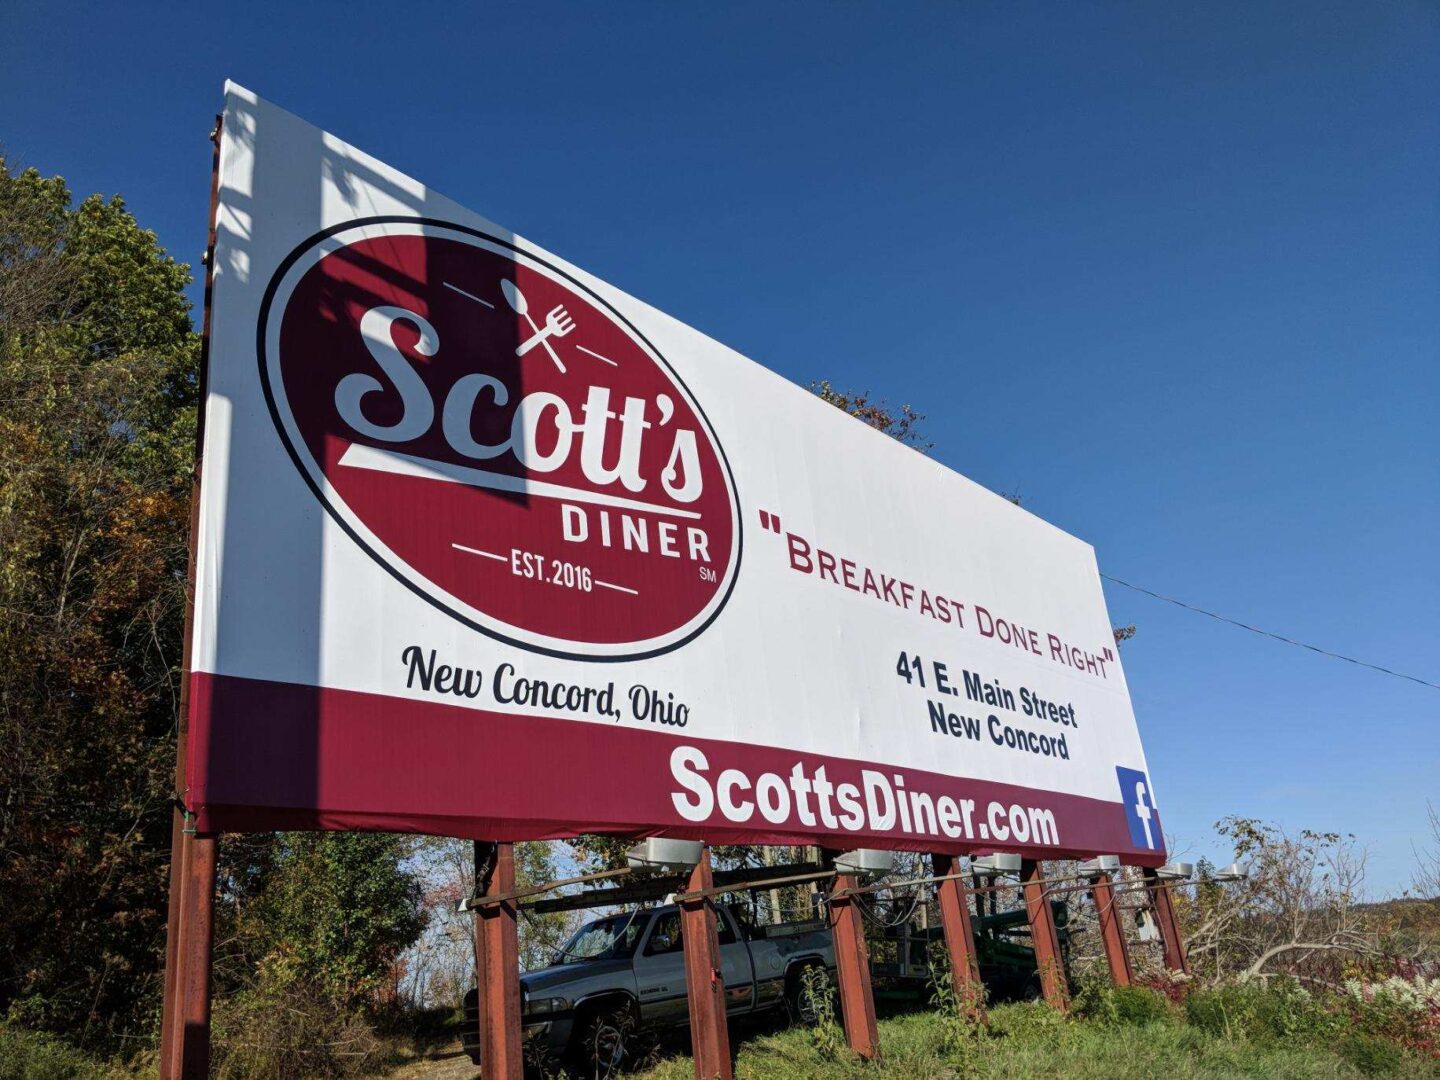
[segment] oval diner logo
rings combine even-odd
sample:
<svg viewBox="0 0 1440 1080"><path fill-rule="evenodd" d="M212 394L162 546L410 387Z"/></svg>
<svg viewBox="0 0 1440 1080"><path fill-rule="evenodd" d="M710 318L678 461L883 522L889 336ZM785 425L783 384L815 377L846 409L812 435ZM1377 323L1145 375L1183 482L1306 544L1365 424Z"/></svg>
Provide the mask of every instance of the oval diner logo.
<svg viewBox="0 0 1440 1080"><path fill-rule="evenodd" d="M260 365L267 401L291 456L327 509L368 553L419 594L467 624L500 639L546 653L586 659L633 659L669 650L700 633L723 607L735 580L742 545L737 496L724 452L686 387L651 345L605 302L564 273L494 237L437 221L374 219L331 230L299 247L281 266L268 288L258 327Z"/></svg>

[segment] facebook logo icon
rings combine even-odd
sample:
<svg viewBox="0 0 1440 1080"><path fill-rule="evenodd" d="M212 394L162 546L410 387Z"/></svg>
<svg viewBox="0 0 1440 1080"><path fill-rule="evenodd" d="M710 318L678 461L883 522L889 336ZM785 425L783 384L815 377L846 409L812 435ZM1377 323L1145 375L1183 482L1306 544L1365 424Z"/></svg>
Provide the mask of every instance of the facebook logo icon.
<svg viewBox="0 0 1440 1080"><path fill-rule="evenodd" d="M1117 766L1116 771L1132 842L1136 846L1151 850L1164 849L1163 837L1154 799L1147 776L1140 771Z"/></svg>

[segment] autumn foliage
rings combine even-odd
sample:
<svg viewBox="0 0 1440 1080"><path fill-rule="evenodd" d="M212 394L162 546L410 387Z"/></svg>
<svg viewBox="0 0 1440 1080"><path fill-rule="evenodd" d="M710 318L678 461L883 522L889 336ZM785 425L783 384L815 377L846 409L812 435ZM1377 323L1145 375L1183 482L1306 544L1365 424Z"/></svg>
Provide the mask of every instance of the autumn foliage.
<svg viewBox="0 0 1440 1080"><path fill-rule="evenodd" d="M163 953L198 377L199 343L185 291L192 279L133 218L120 198L73 200L62 179L11 171L0 158L0 1022L17 1027L48 1029L95 1048L132 1050L152 1045L158 1017ZM215 974L219 1013L236 1043L255 1039L245 1025L275 1017L279 1001L306 1002L328 1023L383 999L399 956L424 927L418 884L404 866L413 845L398 836L260 836L227 838L221 847Z"/></svg>
<svg viewBox="0 0 1440 1080"><path fill-rule="evenodd" d="M74 208L62 179L12 173L0 163L0 851L0 941L0 1010L35 1024L93 1033L137 1027L146 1021L163 929L180 628L183 610L189 463L194 425L198 347L183 290L190 279L188 268L171 260L117 198L90 197Z"/></svg>

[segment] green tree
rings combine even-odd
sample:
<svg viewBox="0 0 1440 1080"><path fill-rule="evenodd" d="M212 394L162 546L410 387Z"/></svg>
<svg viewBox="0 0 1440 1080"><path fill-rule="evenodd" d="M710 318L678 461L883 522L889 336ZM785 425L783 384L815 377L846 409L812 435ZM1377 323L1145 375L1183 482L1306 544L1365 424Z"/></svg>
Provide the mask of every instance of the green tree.
<svg viewBox="0 0 1440 1080"><path fill-rule="evenodd" d="M521 970L529 970L544 966L571 934L573 920L562 914L528 915L521 923L519 929L519 949ZM520 888L558 879L561 875L554 844L545 841L515 843L516 879Z"/></svg>
<svg viewBox="0 0 1440 1080"><path fill-rule="evenodd" d="M11 171L0 159L0 1016L97 1042L115 1034L153 1032L161 978L199 348L184 290L192 279L133 218L120 198L89 197L75 206L63 179ZM217 984L240 990L277 971L341 1006L367 1000L382 989L396 956L420 931L416 883L405 869L409 840L389 835L227 837L222 846Z"/></svg>
<svg viewBox="0 0 1440 1080"><path fill-rule="evenodd" d="M74 207L63 179L12 170L0 159L0 852L0 1008L17 1019L94 1036L140 1024L157 982L163 931L175 714L198 348L183 290L191 278L136 222L120 198L91 197Z"/></svg>
<svg viewBox="0 0 1440 1080"><path fill-rule="evenodd" d="M402 951L417 940L425 926L420 882L404 865L416 842L411 837L374 833L285 833L250 841L252 846L269 847L262 883L249 898L239 886L230 900L234 907L236 970L243 986L252 981L254 971L280 973L344 1011L373 1004L391 988L395 964Z"/></svg>

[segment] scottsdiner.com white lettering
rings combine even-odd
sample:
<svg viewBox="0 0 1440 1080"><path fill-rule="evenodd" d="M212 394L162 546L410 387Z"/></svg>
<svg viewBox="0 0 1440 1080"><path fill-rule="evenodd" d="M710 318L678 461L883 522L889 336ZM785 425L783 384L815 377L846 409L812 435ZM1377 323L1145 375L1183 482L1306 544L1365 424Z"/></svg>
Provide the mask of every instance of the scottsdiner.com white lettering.
<svg viewBox="0 0 1440 1080"><path fill-rule="evenodd" d="M774 826L794 825L833 830L900 833L907 835L1056 846L1060 840L1053 810L992 801L977 806L978 801L908 789L904 773L860 768L858 783L831 778L823 764L808 772L804 762L796 762L786 775L770 771L754 776L739 768L726 768L715 773L705 753L697 747L681 745L672 750L669 767L678 789L670 795L675 809L687 821L699 823L714 819L717 812L723 821L737 824L766 822Z"/></svg>

